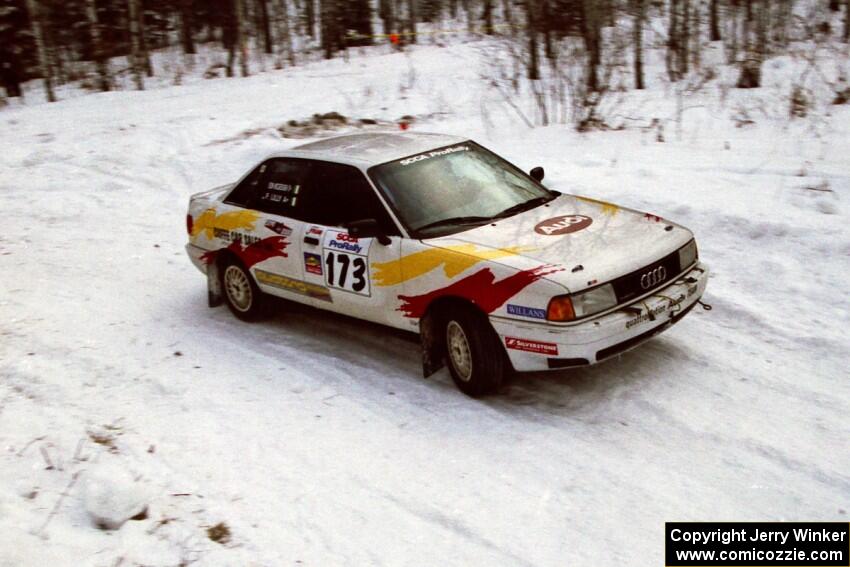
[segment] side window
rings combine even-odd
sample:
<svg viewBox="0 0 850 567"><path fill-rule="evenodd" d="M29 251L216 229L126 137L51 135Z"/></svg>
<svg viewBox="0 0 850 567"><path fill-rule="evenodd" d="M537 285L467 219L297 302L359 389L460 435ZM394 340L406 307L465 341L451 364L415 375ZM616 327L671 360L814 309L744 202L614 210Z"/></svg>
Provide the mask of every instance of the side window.
<svg viewBox="0 0 850 567"><path fill-rule="evenodd" d="M258 166L231 191L225 200L227 203L248 208L253 208L252 201L261 178L268 165L268 161Z"/></svg>
<svg viewBox="0 0 850 567"><path fill-rule="evenodd" d="M398 231L379 199L361 171L352 166L323 162L315 162L311 174L309 190L305 196L301 217L305 221L323 225L340 227L357 220L376 219L389 235L397 235Z"/></svg>
<svg viewBox="0 0 850 567"><path fill-rule="evenodd" d="M293 211L297 206L303 192L305 182L310 170L310 163L304 160L288 159L275 159L267 162L267 166L256 189L252 208L271 214L291 217L294 216Z"/></svg>

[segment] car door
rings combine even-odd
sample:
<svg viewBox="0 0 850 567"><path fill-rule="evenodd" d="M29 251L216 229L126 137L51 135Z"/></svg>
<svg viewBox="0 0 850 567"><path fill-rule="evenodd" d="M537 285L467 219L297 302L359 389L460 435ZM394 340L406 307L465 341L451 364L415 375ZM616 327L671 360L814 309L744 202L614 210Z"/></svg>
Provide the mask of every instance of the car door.
<svg viewBox="0 0 850 567"><path fill-rule="evenodd" d="M311 168L310 181L302 203L301 218L306 222L302 248L305 280L308 284L325 287L328 296L314 298L314 304L319 307L372 321L399 326L400 319L395 311L397 298L392 289L374 284L371 266L396 261L400 258L401 244L400 232L363 172L356 167L336 163L315 161ZM358 238L350 235L346 227L350 222L374 218L379 224L387 238Z"/></svg>
<svg viewBox="0 0 850 567"><path fill-rule="evenodd" d="M303 269L301 257L301 240L304 230L304 224L295 214L309 174L311 165L309 161L289 158L273 158L260 165L257 172L249 177L235 189L231 196L259 214L253 233L242 241L240 257L253 274L258 285L265 292L303 303L310 303L311 296L303 280Z"/></svg>

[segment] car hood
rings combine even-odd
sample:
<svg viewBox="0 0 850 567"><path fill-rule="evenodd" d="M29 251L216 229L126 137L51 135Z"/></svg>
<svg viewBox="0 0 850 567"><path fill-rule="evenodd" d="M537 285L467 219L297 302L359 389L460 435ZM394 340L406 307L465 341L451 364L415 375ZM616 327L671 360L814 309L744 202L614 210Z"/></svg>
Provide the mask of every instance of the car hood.
<svg viewBox="0 0 850 567"><path fill-rule="evenodd" d="M579 196L562 195L546 205L470 230L444 237L425 240L427 244L438 247L453 247L472 244L481 249L505 249L512 253L498 255L498 262L523 271L546 263L563 269L546 276L573 292L623 276L662 258L686 244L694 236L688 229L654 215Z"/></svg>

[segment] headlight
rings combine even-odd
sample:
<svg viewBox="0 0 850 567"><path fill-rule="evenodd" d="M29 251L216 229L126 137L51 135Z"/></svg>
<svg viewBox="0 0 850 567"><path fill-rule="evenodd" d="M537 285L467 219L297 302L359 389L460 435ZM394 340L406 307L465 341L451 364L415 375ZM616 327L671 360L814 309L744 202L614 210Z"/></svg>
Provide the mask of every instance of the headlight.
<svg viewBox="0 0 850 567"><path fill-rule="evenodd" d="M698 253L696 241L692 240L683 247L679 249L679 262L680 270L684 270L694 264L698 257Z"/></svg>
<svg viewBox="0 0 850 567"><path fill-rule="evenodd" d="M549 304L546 318L551 321L569 321L598 313L617 305L617 300L613 285L605 284L589 291L571 296L559 296L552 299Z"/></svg>

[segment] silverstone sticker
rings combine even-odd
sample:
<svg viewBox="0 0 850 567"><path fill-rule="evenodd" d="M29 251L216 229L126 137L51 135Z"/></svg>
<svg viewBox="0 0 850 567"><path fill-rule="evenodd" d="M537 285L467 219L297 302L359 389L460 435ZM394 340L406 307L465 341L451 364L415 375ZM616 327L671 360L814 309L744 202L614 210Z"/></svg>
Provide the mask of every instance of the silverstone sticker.
<svg viewBox="0 0 850 567"><path fill-rule="evenodd" d="M306 252L304 252L304 260L305 272L318 275L323 275L322 263L322 259L320 255Z"/></svg>
<svg viewBox="0 0 850 567"><path fill-rule="evenodd" d="M441 150L437 150L403 159L399 163L403 166L409 165L432 158L465 151L469 151L469 146L453 146L455 147L446 148Z"/></svg>
<svg viewBox="0 0 850 567"><path fill-rule="evenodd" d="M255 273L258 282L294 293L329 302L332 302L330 290L326 287L277 274L257 269Z"/></svg>
<svg viewBox="0 0 850 567"><path fill-rule="evenodd" d="M505 346L509 349L548 355L558 355L558 346L554 343L543 342L511 337L505 337Z"/></svg>
<svg viewBox="0 0 850 567"><path fill-rule="evenodd" d="M590 226L593 222L592 218L582 215L564 215L548 219L537 224L534 229L536 233L549 236L550 235L554 236L563 235L576 232L584 229Z"/></svg>
<svg viewBox="0 0 850 567"><path fill-rule="evenodd" d="M537 319L546 319L547 314L545 309L533 308L519 305L507 304L507 310L508 314Z"/></svg>
<svg viewBox="0 0 850 567"><path fill-rule="evenodd" d="M270 220L265 221L265 227L270 230L282 236L286 237L292 234L292 229L283 223L281 222Z"/></svg>

